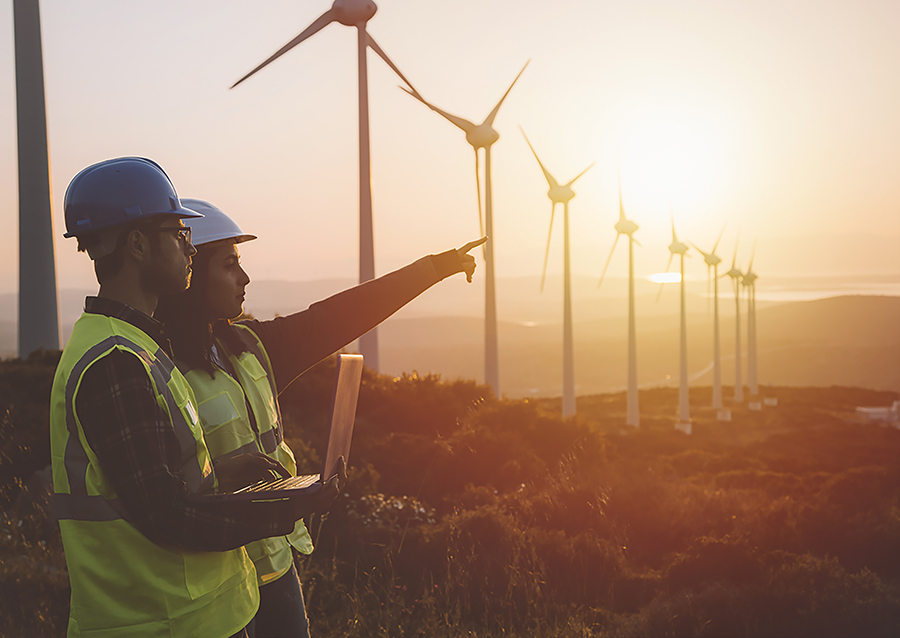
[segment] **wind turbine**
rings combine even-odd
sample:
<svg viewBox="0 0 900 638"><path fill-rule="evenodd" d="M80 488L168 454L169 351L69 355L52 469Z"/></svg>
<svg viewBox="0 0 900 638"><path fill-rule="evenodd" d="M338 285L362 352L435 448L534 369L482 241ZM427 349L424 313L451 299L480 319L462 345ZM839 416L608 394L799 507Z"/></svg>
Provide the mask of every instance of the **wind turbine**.
<svg viewBox="0 0 900 638"><path fill-rule="evenodd" d="M736 240L735 252L730 270L723 275L731 278L735 297L735 306L736 310L735 319L735 369L734 392L734 403L743 403L742 356L741 347L740 310L740 287L743 274L740 269L736 267L737 247L737 242Z"/></svg>
<svg viewBox="0 0 900 638"><path fill-rule="evenodd" d="M466 119L447 113L428 102L407 82L411 90L401 87L405 91L463 131L467 141L475 150L475 166L480 228L482 236L487 235L491 239L483 246L486 269L485 300L485 382L492 387L496 395L500 396L498 336L496 308L492 196L491 159L491 147L499 139L499 135L492 125L502 104L528 64L527 62L499 101L481 124L477 125ZM485 193L484 218L482 218L479 155L478 150L483 148L485 153Z"/></svg>
<svg viewBox="0 0 900 638"><path fill-rule="evenodd" d="M691 242L691 244L703 257L708 269L708 294L711 282L713 287L713 314L714 318L713 327L713 389L712 408L717 409L723 408L721 378L721 366L718 295L718 265L723 260L715 253L724 232L724 226L711 251L707 254Z"/></svg>
<svg viewBox="0 0 900 638"><path fill-rule="evenodd" d="M598 289L603 281L620 235L627 235L629 242L628 315L628 379L626 424L639 428L640 422L639 401L637 383L636 356L635 311L633 246L638 241L634 239L633 234L639 227L636 223L626 218L622 201L621 177L619 173L618 178L619 208L619 219L615 225L617 234L598 283Z"/></svg>
<svg viewBox="0 0 900 638"><path fill-rule="evenodd" d="M759 391L758 379L757 342L755 285L758 275L752 269L755 252L755 243L747 270L741 278L741 285L747 290L748 302L748 365L747 374L748 388L752 399L757 403Z"/></svg>
<svg viewBox="0 0 900 638"><path fill-rule="evenodd" d="M674 221L674 215L672 215L672 241L668 247L670 253L665 272L667 272L675 255L680 256L680 346L679 369L679 412L676 427L687 434L691 434L691 424L689 400L689 385L687 359L686 314L686 293L684 275L684 259L690 247L677 239Z"/></svg>
<svg viewBox="0 0 900 638"><path fill-rule="evenodd" d="M571 185L593 166L592 164L564 185L560 185L544 166L524 132L520 127L528 145L535 157L549 185L548 196L551 200L551 217L541 281L541 290L543 292L556 204L562 204L564 216L563 222L564 242L564 305L563 354L563 382L562 415L566 417L574 415L576 411L574 372L574 352L572 319L569 226L569 201L576 195Z"/></svg>
<svg viewBox="0 0 900 638"><path fill-rule="evenodd" d="M333 22L357 28L358 67L359 137L359 277L360 284L375 277L370 159L367 75L367 47L371 47L408 86L413 87L366 31L366 23L376 14L377 6L372 0L335 0L331 8L324 13L293 39L234 84L233 88L302 42ZM369 367L377 372L379 365L377 329L374 328L359 339L359 347Z"/></svg>
<svg viewBox="0 0 900 638"><path fill-rule="evenodd" d="M23 359L36 349L58 350L60 345L58 302L51 207L51 187L43 69L39 0L13 0L18 156L19 228L18 355Z"/></svg>

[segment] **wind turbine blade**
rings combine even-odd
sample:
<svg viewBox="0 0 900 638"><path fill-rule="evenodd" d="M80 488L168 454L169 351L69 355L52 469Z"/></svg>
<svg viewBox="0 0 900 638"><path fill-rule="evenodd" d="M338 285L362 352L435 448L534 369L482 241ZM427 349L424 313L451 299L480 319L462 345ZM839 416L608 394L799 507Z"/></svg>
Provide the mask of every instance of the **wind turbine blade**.
<svg viewBox="0 0 900 638"><path fill-rule="evenodd" d="M415 90L411 91L401 86L400 88L421 102L429 108L439 114L465 132L468 133L476 126L471 122L465 119L448 113L429 103Z"/></svg>
<svg viewBox="0 0 900 638"><path fill-rule="evenodd" d="M300 43L313 35L332 22L336 20L335 10L329 9L311 24L303 31L274 54L231 86L232 89Z"/></svg>
<svg viewBox="0 0 900 638"><path fill-rule="evenodd" d="M622 197L621 176L620 168L619 164L618 149L617 152L617 181L618 185L619 207L620 207L619 214L619 221L626 219L624 209Z"/></svg>
<svg viewBox="0 0 900 638"><path fill-rule="evenodd" d="M521 126L519 127L523 134L530 149L538 162L541 169L550 187L553 188L558 187L558 183L555 179L544 166L539 158Z"/></svg>
<svg viewBox="0 0 900 638"><path fill-rule="evenodd" d="M677 242L677 238L674 221L674 213L670 205L670 215L672 232L673 242Z"/></svg>
<svg viewBox="0 0 900 638"><path fill-rule="evenodd" d="M591 168L597 163L595 162L594 162L566 184L567 186L571 187L577 179L578 179L583 175Z"/></svg>
<svg viewBox="0 0 900 638"><path fill-rule="evenodd" d="M555 203L551 203L551 212L550 227L549 227L547 244L545 252L545 256L542 273L540 291L543 292L545 280L546 270L548 262L549 252L552 234L552 230L555 212Z"/></svg>
<svg viewBox="0 0 900 638"><path fill-rule="evenodd" d="M735 268L738 251L739 233L738 234L737 238L736 236L735 250L731 267L733 271L734 267Z"/></svg>
<svg viewBox="0 0 900 638"><path fill-rule="evenodd" d="M726 226L727 225L723 224L723 227L714 245L712 250L712 254L715 254L715 252L721 240L725 230Z"/></svg>
<svg viewBox="0 0 900 638"><path fill-rule="evenodd" d="M664 273L668 273L674 254L670 251L669 259L668 259L666 267ZM661 297L661 293L662 293L665 282L661 282L656 299L656 303L658 303Z"/></svg>
<svg viewBox="0 0 900 638"><path fill-rule="evenodd" d="M484 124L491 126L502 104L513 87L530 62L529 59L523 67L503 96L485 120Z"/></svg>
<svg viewBox="0 0 900 638"><path fill-rule="evenodd" d="M611 250L605 264L598 284L598 288L601 286L604 279L618 240L620 234L617 233L616 237Z"/></svg>
<svg viewBox="0 0 900 638"><path fill-rule="evenodd" d="M708 315L711 309L711 300L710 296L711 286L712 275L713 276L712 270L713 266L707 265L708 274L707 281L707 289L708 311Z"/></svg>
<svg viewBox="0 0 900 638"><path fill-rule="evenodd" d="M688 240L688 243L693 247L705 258L709 257L712 253L706 253L690 240Z"/></svg>
<svg viewBox="0 0 900 638"><path fill-rule="evenodd" d="M415 95L418 95L418 93L411 83L393 63L367 31L366 30L367 44L410 88Z"/></svg>
<svg viewBox="0 0 900 638"><path fill-rule="evenodd" d="M754 261L756 246L756 240L754 240L753 247L751 252L751 256L749 264L747 270L748 273L752 271L753 259Z"/></svg>
<svg viewBox="0 0 900 638"><path fill-rule="evenodd" d="M658 303L661 297L661 294L663 290L665 283L666 282L661 282L659 287L657 296L655 302L656 303Z"/></svg>
<svg viewBox="0 0 900 638"><path fill-rule="evenodd" d="M631 241L636 244L640 247L642 248L642 244L637 240L633 236L630 236L630 241Z"/></svg>
<svg viewBox="0 0 900 638"><path fill-rule="evenodd" d="M475 161L476 183L478 203L479 223L480 236L485 236L482 209L481 187L480 172L480 160L477 147L475 150ZM482 245L482 251L484 255L486 249Z"/></svg>

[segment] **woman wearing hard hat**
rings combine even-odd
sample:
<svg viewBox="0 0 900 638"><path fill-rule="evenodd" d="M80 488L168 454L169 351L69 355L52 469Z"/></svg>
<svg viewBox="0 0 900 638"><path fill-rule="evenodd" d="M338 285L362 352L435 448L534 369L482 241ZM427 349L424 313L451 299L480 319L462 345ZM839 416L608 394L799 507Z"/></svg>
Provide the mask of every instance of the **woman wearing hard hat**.
<svg viewBox="0 0 900 638"><path fill-rule="evenodd" d="M310 367L360 337L434 284L455 273L464 272L470 282L476 262L468 252L488 240L483 238L457 249L422 258L401 269L352 288L314 304L301 312L267 321L230 321L242 315L246 285L251 281L241 266L237 244L255 239L215 206L202 200L181 199L184 206L205 216L188 220L197 254L193 258L191 288L185 292L161 299L155 316L165 324L177 362L196 395L201 423L209 450L214 460L258 450L280 461L292 474L297 474L293 454L284 441L277 393ZM311 539L301 519L289 536L256 541L246 548L256 568L261 602L254 621L256 637L309 635L308 624L291 548L308 555L313 550Z"/></svg>

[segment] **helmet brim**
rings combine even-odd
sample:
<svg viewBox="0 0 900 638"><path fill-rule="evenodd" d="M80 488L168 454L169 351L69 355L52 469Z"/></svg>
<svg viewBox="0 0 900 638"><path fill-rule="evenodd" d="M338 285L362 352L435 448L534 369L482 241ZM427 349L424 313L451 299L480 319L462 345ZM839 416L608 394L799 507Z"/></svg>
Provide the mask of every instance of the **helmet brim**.
<svg viewBox="0 0 900 638"><path fill-rule="evenodd" d="M148 214L139 219L133 220L135 222L164 217L171 217L177 219L202 218L203 214L189 209L182 206L180 206L172 210L156 213ZM109 225L94 229L86 230L75 232L67 232L63 234L63 238L70 238L75 237L80 234L84 235L94 232L100 232L132 223L132 220L125 220L123 222Z"/></svg>

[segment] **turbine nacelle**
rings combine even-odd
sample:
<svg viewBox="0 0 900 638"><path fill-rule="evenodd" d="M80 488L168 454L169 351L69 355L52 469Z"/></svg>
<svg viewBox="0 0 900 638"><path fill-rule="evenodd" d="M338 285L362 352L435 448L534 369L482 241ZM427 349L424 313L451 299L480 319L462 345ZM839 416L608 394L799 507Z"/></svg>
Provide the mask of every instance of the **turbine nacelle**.
<svg viewBox="0 0 900 638"><path fill-rule="evenodd" d="M689 246L675 239L668 247L668 249L671 253L681 255L685 255L688 250L689 250Z"/></svg>
<svg viewBox="0 0 900 638"><path fill-rule="evenodd" d="M616 223L614 227L618 234L628 235L630 237L639 227L636 223L622 216L618 222Z"/></svg>
<svg viewBox="0 0 900 638"><path fill-rule="evenodd" d="M733 266L732 268L723 275L727 276L735 280L742 278L744 275L741 270Z"/></svg>
<svg viewBox="0 0 900 638"><path fill-rule="evenodd" d="M554 204L559 203L565 204L573 198L576 194L569 184L557 185L551 187L547 192L548 196Z"/></svg>
<svg viewBox="0 0 900 638"><path fill-rule="evenodd" d="M741 282L745 287L749 287L754 285L755 281L758 279L758 275L752 271L748 271L747 273L743 274L741 278Z"/></svg>
<svg viewBox="0 0 900 638"><path fill-rule="evenodd" d="M483 123L470 128L466 133L466 141L477 150L483 148L491 147L500 137L498 132L488 123Z"/></svg>
<svg viewBox="0 0 900 638"><path fill-rule="evenodd" d="M334 19L345 26L357 26L364 25L374 16L377 11L377 5L371 0L335 0L332 6L332 10L334 13Z"/></svg>
<svg viewBox="0 0 900 638"><path fill-rule="evenodd" d="M713 253L705 253L698 250L703 256L705 262L708 266L713 267L717 266L718 264L722 262L722 259L717 255Z"/></svg>

